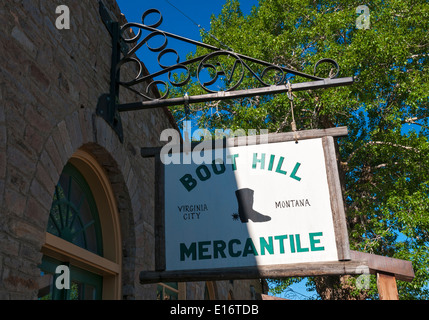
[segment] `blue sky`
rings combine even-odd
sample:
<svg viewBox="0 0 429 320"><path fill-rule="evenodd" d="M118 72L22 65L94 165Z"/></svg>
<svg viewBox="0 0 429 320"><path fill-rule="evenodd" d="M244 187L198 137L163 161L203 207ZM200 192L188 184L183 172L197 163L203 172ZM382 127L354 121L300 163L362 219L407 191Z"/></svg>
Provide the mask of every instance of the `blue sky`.
<svg viewBox="0 0 429 320"><path fill-rule="evenodd" d="M117 3L129 22L141 22L141 15L147 10L153 8L158 9L162 14L164 19L162 24L159 29L169 32L175 33L195 40L200 40L199 29L190 19L208 30L210 29L210 18L212 14L217 15L221 12L221 9L226 0L214 0L210 1L192 0L159 0L155 1L117 0ZM252 6L258 5L258 0L241 0L240 5L244 14L250 13ZM185 17L185 15L190 18Z"/></svg>
<svg viewBox="0 0 429 320"><path fill-rule="evenodd" d="M206 30L210 31L210 17L213 15L219 15L226 0L214 0L210 1L192 0L161 0L153 1L117 0L118 5L126 17L128 22L132 22L141 23L142 14L147 10L153 8L158 10L162 13L163 20L162 24L158 28L158 29L197 41L201 41L199 25ZM171 48L176 50L180 57L180 61L186 61L186 54L195 50L195 46L170 39L169 40L167 48ZM149 71L152 73L160 69L156 61L157 54L148 51L151 57L145 57L144 62ZM241 0L240 4L243 14L250 14L252 6L258 6L258 0ZM158 18L158 14L150 14L147 18L146 24L154 23Z"/></svg>
<svg viewBox="0 0 429 320"><path fill-rule="evenodd" d="M163 17L163 23L157 28L161 30L172 33L197 41L201 41L199 25L207 31L210 31L210 19L212 15L219 15L226 0L214 0L210 1L192 0L159 0L155 1L117 0L118 5L125 16L128 22L132 22L141 23L141 19L143 14L146 10L154 8L159 10ZM153 53L145 48L141 48L139 55L142 59L150 73L152 73L160 70L157 60L157 53ZM305 280L300 283L294 285L290 288L293 290L279 296L291 299L305 299L315 293L306 293ZM178 53L181 61L185 61L187 53L194 51L196 47L189 44L185 44L169 39L168 48L175 49ZM240 0L240 6L243 14L248 15L251 11L252 7L258 5L258 0ZM156 14L152 14L147 17L147 24L153 23L159 18Z"/></svg>

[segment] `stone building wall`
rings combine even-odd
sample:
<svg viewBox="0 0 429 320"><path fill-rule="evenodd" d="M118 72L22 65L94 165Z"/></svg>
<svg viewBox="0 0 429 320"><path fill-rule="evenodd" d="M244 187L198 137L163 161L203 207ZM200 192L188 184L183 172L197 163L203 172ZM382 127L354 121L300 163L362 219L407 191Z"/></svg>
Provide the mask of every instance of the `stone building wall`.
<svg viewBox="0 0 429 320"><path fill-rule="evenodd" d="M97 102L101 94L109 92L110 76L111 38L100 17L98 0L75 1L71 0L0 0L0 20L2 27L0 34L0 285L0 299L36 299L42 254L40 250L44 242L53 193L64 166L76 150L82 148L91 153L104 168L114 192L118 208L123 239L122 248L122 298L127 299L156 299L156 285L140 285L138 279L140 270L154 270L154 160L140 157L140 147L160 146L159 137L162 129L175 127L175 123L168 111L161 109L155 109L121 114L124 137L123 144L107 123L95 113ZM236 298L251 298L248 282L240 282L243 289L226 281L218 285L221 298L226 298L229 287L236 291ZM55 9L60 5L67 5L70 10L70 29L56 29L55 22L58 17ZM187 298L202 299L204 294L204 283L187 283ZM115 1L106 0L105 5L121 23L125 22ZM122 89L120 97L122 103L137 101L138 97ZM121 74L134 77L131 66Z"/></svg>

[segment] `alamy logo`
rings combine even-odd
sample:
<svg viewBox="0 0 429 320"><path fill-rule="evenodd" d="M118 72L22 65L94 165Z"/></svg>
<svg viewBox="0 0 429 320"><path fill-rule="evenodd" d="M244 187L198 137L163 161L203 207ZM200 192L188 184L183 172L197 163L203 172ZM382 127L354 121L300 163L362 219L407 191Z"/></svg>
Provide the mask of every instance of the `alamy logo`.
<svg viewBox="0 0 429 320"><path fill-rule="evenodd" d="M356 273L358 274L360 273L361 275L357 277L356 282L356 288L360 290L368 290L370 287L370 275L368 266L364 265L363 265L356 267Z"/></svg>
<svg viewBox="0 0 429 320"><path fill-rule="evenodd" d="M369 29L370 27L370 12L369 8L365 5L359 5L356 9L356 13L361 15L356 19L356 28L359 29Z"/></svg>
<svg viewBox="0 0 429 320"><path fill-rule="evenodd" d="M60 265L56 268L55 272L57 275L56 282L55 280L55 285L58 290L66 289L70 289L70 270L68 266L64 265Z"/></svg>
<svg viewBox="0 0 429 320"><path fill-rule="evenodd" d="M61 30L64 29L70 29L70 11L67 5L61 5L56 8L56 14L60 14L61 15L57 17L55 24L57 29Z"/></svg>
<svg viewBox="0 0 429 320"><path fill-rule="evenodd" d="M238 129L234 131L230 129L215 129L214 136L209 130L199 128L192 131L191 121L184 121L183 130L183 141L180 132L174 129L166 129L161 132L160 141L164 141L168 142L161 149L160 153L162 163L166 165L171 164L202 164L215 165L215 162L220 162L223 164L234 164L234 159L229 155L225 156L223 149L224 145L224 138L237 138L239 145L252 145L268 143L268 129L259 129L259 141L257 137L258 130L254 129L248 129L247 132L243 129ZM192 150L191 141L197 141L198 145ZM215 152L212 151L212 143L215 143Z"/></svg>

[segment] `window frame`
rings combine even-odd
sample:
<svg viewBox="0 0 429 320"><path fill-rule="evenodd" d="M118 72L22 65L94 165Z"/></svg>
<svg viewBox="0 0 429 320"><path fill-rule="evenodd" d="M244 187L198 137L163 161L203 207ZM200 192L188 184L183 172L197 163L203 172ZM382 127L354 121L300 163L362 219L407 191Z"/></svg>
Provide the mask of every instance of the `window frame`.
<svg viewBox="0 0 429 320"><path fill-rule="evenodd" d="M66 174L69 180L67 193L64 198L59 198L58 189L63 189L59 181L55 189L54 198L50 212L50 218L48 224L52 222L52 225L60 235L64 228L64 226L58 226L55 219L52 211L55 204L58 209L58 214L61 220L65 219L66 228L69 226L68 213L61 212L64 205L68 208L71 207L76 213L72 220L81 219L80 211L81 207L77 208L75 204L70 200L72 181L78 186L83 193L83 199L86 200L91 212L91 217L94 223L93 223L95 235L96 248L95 252L87 248L86 231L82 228L82 234L86 248L82 246L80 247L93 252L103 257L103 251L102 234L98 210L92 191L85 178L75 166L70 162L68 162L60 175ZM58 235L57 236L63 239L65 239ZM48 231L48 233L55 234ZM68 241L75 243L69 240ZM48 229L49 231L49 224Z"/></svg>
<svg viewBox="0 0 429 320"><path fill-rule="evenodd" d="M166 283L160 282L161 283L157 283L157 300L165 300L164 297L166 290L168 290L177 294L177 299L175 300L186 300L186 283L180 282L170 282ZM158 290L162 288L162 296L158 298ZM170 285L168 285L172 283L177 284L177 288L175 288Z"/></svg>
<svg viewBox="0 0 429 320"><path fill-rule="evenodd" d="M122 248L122 242L119 215L115 197L109 180L103 168L91 154L83 149L79 149L73 155L68 162L75 167L84 178L92 193L97 207L101 228L103 256L99 255L87 250L47 232L45 234L45 243L42 247L41 251L45 256L68 263L79 268L99 275L103 277L102 294L101 299L117 300L121 298Z"/></svg>
<svg viewBox="0 0 429 320"><path fill-rule="evenodd" d="M40 267L42 271L52 275L52 289L49 290L53 295L50 300L77 300L70 297L73 289L68 290L58 289L54 286L57 280L58 274L56 274L56 268L58 265L62 265L66 264L70 269L70 286L73 286L73 282L79 282L83 284L84 291L86 286L91 285L95 290L95 295L94 300L100 300L102 296L102 287L103 281L101 276L67 263L62 262L49 256L44 256L42 263Z"/></svg>

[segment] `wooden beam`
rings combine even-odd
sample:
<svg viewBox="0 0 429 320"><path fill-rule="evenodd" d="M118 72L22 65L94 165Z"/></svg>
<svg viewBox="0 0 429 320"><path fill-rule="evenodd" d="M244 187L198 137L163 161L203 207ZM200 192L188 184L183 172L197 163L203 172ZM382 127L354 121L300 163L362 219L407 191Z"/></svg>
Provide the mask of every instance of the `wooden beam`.
<svg viewBox="0 0 429 320"><path fill-rule="evenodd" d="M331 275L358 274L369 273L368 268L365 268L365 261L332 261L334 262L314 263L307 263L263 266L210 269L186 270L174 271L144 271L140 272L140 283L145 284L163 282L174 282L178 281L182 282L195 281L208 281L250 279L274 278L310 276Z"/></svg>
<svg viewBox="0 0 429 320"><path fill-rule="evenodd" d="M351 259L354 260L366 261L371 273L376 274L381 272L384 273L391 274L398 280L410 282L414 279L414 272L411 261L409 261L387 257L378 255L360 252L350 250Z"/></svg>
<svg viewBox="0 0 429 320"><path fill-rule="evenodd" d="M190 149L191 151L198 146L207 150L221 148L260 144L273 143L320 138L329 136L336 137L348 136L348 130L346 126L342 127L338 127L323 129L302 130L302 131L278 133L270 133L265 135L243 136L232 137L222 140L223 139L211 140L205 140L198 142L194 142L190 143ZM144 158L153 157L161 152L162 146L158 147L141 147L141 156ZM183 152L184 143L177 145L171 145L170 147L172 152Z"/></svg>
<svg viewBox="0 0 429 320"><path fill-rule="evenodd" d="M391 275L396 279L404 281L411 281L414 277L414 273L411 262L403 260L386 257L354 251L350 249L351 261L339 261L319 263L311 263L293 264L250 267L242 267L215 269L172 271L144 271L140 272L140 281L142 284L162 282L179 281L212 281L234 279L250 279L271 278L316 276L354 274L358 275L365 273L379 274L381 273Z"/></svg>
<svg viewBox="0 0 429 320"><path fill-rule="evenodd" d="M396 279L394 275L386 273L378 272L377 273L377 284L379 295L379 299L382 300L399 300L398 292L396 283Z"/></svg>

